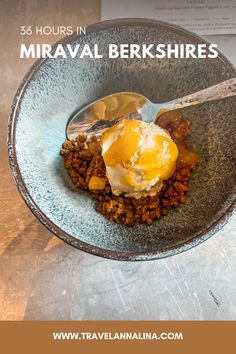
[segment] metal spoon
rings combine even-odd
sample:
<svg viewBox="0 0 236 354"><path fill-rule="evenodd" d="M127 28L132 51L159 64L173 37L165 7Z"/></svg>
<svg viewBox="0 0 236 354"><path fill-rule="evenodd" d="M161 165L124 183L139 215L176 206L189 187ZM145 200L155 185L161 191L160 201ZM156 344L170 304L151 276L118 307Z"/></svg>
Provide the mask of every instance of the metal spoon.
<svg viewBox="0 0 236 354"><path fill-rule="evenodd" d="M112 126L122 119L135 119L142 120L146 122L156 122L163 113L192 105L200 104L206 102L220 99L236 95L236 78L232 78L215 85L194 93L181 98L175 99L171 101L163 103L154 103L141 94L130 92L121 92L110 95L96 101L88 105L74 114L69 120L66 129L66 135L69 140L73 140L78 134L85 133L89 136L95 135L98 136L106 129Z"/></svg>

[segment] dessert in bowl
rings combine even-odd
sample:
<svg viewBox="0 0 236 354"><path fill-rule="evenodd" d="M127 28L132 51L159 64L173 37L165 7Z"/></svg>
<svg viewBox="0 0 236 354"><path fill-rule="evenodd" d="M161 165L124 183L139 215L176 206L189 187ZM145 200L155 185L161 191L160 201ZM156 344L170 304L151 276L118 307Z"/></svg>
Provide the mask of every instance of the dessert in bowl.
<svg viewBox="0 0 236 354"><path fill-rule="evenodd" d="M78 188L89 190L94 198L98 200L97 210L110 220L130 226L137 224L144 223L149 225L162 216L167 215L172 208L177 208L185 202L185 195L188 190L188 183L192 173L195 169L198 158L197 154L188 148L188 137L190 133L190 120L182 120L178 111L165 113L160 121L163 128L153 123L147 123L137 120L122 119L112 127L104 130L100 135L91 138L81 134L74 140L65 142L60 152L65 161L65 168L68 172L74 185Z"/></svg>
<svg viewBox="0 0 236 354"><path fill-rule="evenodd" d="M208 238L221 228L232 214L235 207L235 149L236 123L234 118L236 107L235 97L181 110L181 121L191 121L189 139L189 150L197 153L199 161L189 180L185 203L180 202L177 209L173 208L152 223L133 223L132 227L106 219L105 211L111 201L91 199L91 193L75 187L65 169L63 160L59 153L65 140L65 128L69 117L78 109L99 98L115 92L128 91L136 91L156 102L164 102L204 88L235 76L235 69L220 52L218 58L210 59L167 59L110 59L105 56L101 59L84 58L48 59L37 62L26 76L16 95L11 113L9 129L9 155L15 181L25 201L41 222L50 230L62 239L78 248L91 253L109 258L123 260L147 260L165 257L179 253L197 245ZM145 43L205 43L203 39L185 30L161 22L149 20L127 20L123 19L105 22L89 26L86 36L80 37L74 35L65 39L62 43L99 43L101 50L106 48L109 43ZM170 126L169 131L172 140L178 141L179 127ZM174 183L175 172L161 183ZM101 213L95 211L99 202ZM115 199L123 196L113 194ZM120 188L120 179L115 187ZM96 186L96 179L91 181ZM186 152L182 147L182 154Z"/></svg>

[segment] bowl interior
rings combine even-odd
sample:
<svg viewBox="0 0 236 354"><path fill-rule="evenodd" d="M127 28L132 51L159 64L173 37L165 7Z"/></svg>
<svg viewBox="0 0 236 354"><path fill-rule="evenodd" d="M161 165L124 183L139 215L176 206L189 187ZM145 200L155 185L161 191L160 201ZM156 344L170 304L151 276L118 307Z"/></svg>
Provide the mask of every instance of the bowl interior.
<svg viewBox="0 0 236 354"><path fill-rule="evenodd" d="M121 21L91 26L85 37L71 37L65 40L73 45L89 43L91 47L98 42L99 49L104 55L103 59L79 58L69 59L47 59L35 68L16 100L13 122L14 147L18 166L15 170L15 176L19 186L24 185L23 196L36 214L40 211L39 217L45 225L72 244L83 248L95 253L99 254L99 248L105 249L104 254L110 257L113 251L131 255L136 259L146 253L152 258L161 257L164 252L188 244L194 240L191 246L198 242L200 235L207 236L221 226L219 221L234 200L235 172L236 101L235 97L190 108L183 110L183 114L192 120L191 146L200 155L200 163L192 178L186 204L173 211L150 226L142 225L128 227L110 222L95 210L95 201L86 193L74 188L63 166L63 160L59 155L60 148L65 139L65 129L68 118L77 109L103 96L120 91L134 91L142 94L155 102L164 102L193 92L235 76L235 72L230 63L221 55L215 59L108 59L107 54L108 43L167 43L203 43L203 40L187 32L168 25L152 21Z"/></svg>

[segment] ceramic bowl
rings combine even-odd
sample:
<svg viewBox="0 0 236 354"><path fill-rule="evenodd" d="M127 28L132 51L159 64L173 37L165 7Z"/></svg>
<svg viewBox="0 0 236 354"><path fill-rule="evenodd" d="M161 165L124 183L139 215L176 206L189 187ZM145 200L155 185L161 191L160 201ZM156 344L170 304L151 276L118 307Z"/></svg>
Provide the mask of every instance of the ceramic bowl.
<svg viewBox="0 0 236 354"><path fill-rule="evenodd" d="M68 119L74 111L103 96L120 91L134 91L144 95L154 102L162 102L186 95L235 76L235 70L229 61L220 53L216 59L109 59L106 55L101 59L69 59L46 59L36 62L25 77L14 99L9 124L9 157L14 179L21 194L26 203L39 220L52 232L71 245L90 253L112 259L133 261L157 259L177 254L196 246L206 240L221 228L232 214L235 208L235 192L236 178L235 173L236 97L229 98L193 107L183 110L183 115L192 120L191 147L200 155L200 163L192 177L186 203L150 225L137 225L129 227L111 222L95 211L95 202L88 193L75 189L70 180L63 166L63 160L58 153L65 138L65 129ZM123 19L102 22L88 27L86 35L81 37L74 35L66 38L61 42L73 44L98 43L101 52L106 54L108 43L190 43L197 44L206 42L202 38L181 28L157 21L140 19Z"/></svg>

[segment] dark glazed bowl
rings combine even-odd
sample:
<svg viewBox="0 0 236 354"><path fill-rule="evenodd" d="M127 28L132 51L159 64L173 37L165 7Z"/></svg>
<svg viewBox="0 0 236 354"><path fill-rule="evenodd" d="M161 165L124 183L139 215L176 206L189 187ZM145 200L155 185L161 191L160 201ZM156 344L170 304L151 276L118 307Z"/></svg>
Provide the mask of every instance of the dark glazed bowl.
<svg viewBox="0 0 236 354"><path fill-rule="evenodd" d="M63 167L63 161L59 154L60 148L65 139L65 127L69 116L77 109L103 96L120 91L137 91L155 102L163 102L191 93L235 76L235 69L220 52L217 59L108 59L106 55L101 59L47 59L36 62L24 79L15 97L9 123L9 158L15 181L23 198L32 211L47 228L59 237L73 246L90 253L108 258L120 260L152 260L174 255L187 250L206 240L222 227L234 211L236 195L235 190L236 102L235 97L182 110L184 115L192 120L192 131L191 140L192 148L197 151L200 157L200 164L192 177L186 203L151 225L136 225L130 228L109 221L95 211L95 202L88 194L74 188ZM82 37L73 35L64 39L61 43L82 43L99 44L100 52L105 53L109 43L205 43L203 39L178 27L157 21L140 19L123 19L102 22L88 27L86 36Z"/></svg>

